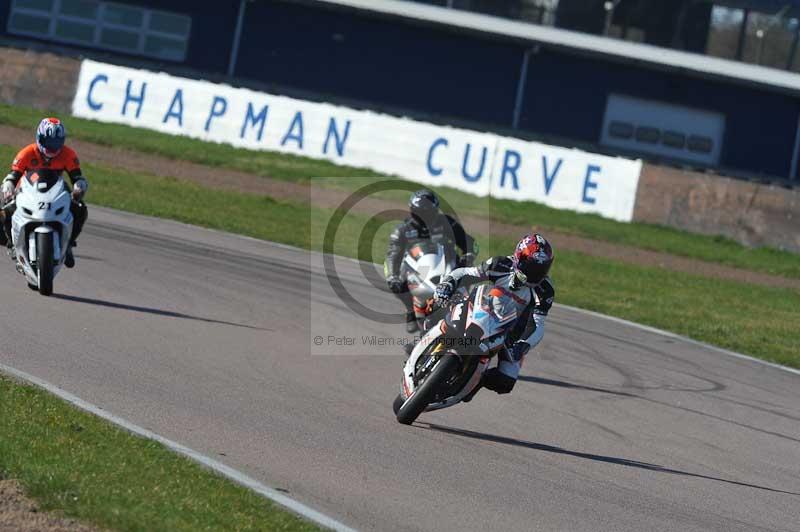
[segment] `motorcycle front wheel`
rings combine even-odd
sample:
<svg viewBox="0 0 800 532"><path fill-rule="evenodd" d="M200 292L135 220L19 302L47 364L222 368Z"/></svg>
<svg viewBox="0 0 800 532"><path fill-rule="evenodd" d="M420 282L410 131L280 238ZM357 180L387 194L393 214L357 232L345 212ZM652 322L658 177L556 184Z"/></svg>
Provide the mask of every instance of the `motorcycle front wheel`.
<svg viewBox="0 0 800 532"><path fill-rule="evenodd" d="M428 406L433 399L437 391L458 369L460 365L460 361L456 356L450 355L445 355L440 358L425 381L415 390L413 394L398 407L400 396L396 399L394 404L397 421L402 424L409 425L413 423L417 418Z"/></svg>
<svg viewBox="0 0 800 532"><path fill-rule="evenodd" d="M45 233L36 233L37 257L38 289L41 295L46 296L51 296L53 289L54 263L53 253L54 249L53 238L53 234L49 232Z"/></svg>

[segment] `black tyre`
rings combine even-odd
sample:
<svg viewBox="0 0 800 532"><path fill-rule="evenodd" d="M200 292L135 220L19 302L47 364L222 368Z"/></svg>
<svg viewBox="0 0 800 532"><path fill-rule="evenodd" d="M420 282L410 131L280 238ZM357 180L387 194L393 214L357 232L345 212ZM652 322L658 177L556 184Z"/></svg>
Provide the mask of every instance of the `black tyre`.
<svg viewBox="0 0 800 532"><path fill-rule="evenodd" d="M37 257L38 289L41 295L48 296L52 294L53 290L54 263L53 254L53 234L49 232L45 233L36 233Z"/></svg>
<svg viewBox="0 0 800 532"><path fill-rule="evenodd" d="M393 403L393 411L396 416L405 401L405 400L402 395L403 394L398 394L394 400Z"/></svg>
<svg viewBox="0 0 800 532"><path fill-rule="evenodd" d="M396 412L396 418L399 423L409 425L413 423L417 418L428 406L433 399L437 391L445 382L450 377L457 371L460 365L459 359L455 356L449 355L444 355L437 363L426 380L415 391L413 395L400 405Z"/></svg>

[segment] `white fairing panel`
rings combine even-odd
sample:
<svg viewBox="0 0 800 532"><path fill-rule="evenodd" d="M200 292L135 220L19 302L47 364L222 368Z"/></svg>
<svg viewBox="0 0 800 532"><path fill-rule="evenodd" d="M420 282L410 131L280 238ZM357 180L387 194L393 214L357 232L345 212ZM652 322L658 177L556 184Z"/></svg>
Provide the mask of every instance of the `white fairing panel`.
<svg viewBox="0 0 800 532"><path fill-rule="evenodd" d="M404 265L407 269L408 273L408 278L412 295L422 300L426 300L432 298L437 284L449 273L456 267L452 260L449 262L445 248L442 244L438 244L435 253L424 253L415 259L408 252L404 257Z"/></svg>
<svg viewBox="0 0 800 532"><path fill-rule="evenodd" d="M494 285L481 285L476 288L470 299L456 304L450 309L449 313L455 322L466 312L466 329L473 325L480 327L482 340L480 348L485 354L467 383L457 395L448 398L442 402L429 405L426 411L435 410L451 406L459 402L475 389L490 362L490 355L504 344L506 334L534 296L533 291L527 288L514 291L509 288L510 276ZM441 322L425 335L415 347L405 365L401 393L406 399L415 392L414 374L419 360L426 353L427 347L434 344L442 335Z"/></svg>
<svg viewBox="0 0 800 532"><path fill-rule="evenodd" d="M433 328L419 341L405 365L401 391L401 395L405 398L410 397L414 392L416 388L413 378L417 363L420 357L425 353L427 346L431 345L443 335L439 326ZM479 383L483 374L488 367L489 362L489 358L487 357L477 365L475 371L467 383L457 395L449 398L446 401L429 405L426 411L436 410L448 407L458 403L471 392L472 392Z"/></svg>
<svg viewBox="0 0 800 532"><path fill-rule="evenodd" d="M71 237L73 219L70 208L71 196L62 178L48 188L42 181L31 182L26 175L20 179L20 189L15 198L16 209L12 217L12 238L20 266L29 283L38 286L38 275L32 264L36 262L38 254L36 248L36 232L53 232L53 256L55 261L54 274L58 272L63 263L65 246ZM26 230L29 225L36 226L36 229ZM27 233L28 238L22 238Z"/></svg>

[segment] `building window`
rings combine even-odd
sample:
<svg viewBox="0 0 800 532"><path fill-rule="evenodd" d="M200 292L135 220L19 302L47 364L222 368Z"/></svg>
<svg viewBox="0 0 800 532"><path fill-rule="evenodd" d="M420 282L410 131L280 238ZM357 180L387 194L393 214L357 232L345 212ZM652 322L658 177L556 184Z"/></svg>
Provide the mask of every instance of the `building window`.
<svg viewBox="0 0 800 532"><path fill-rule="evenodd" d="M680 150L684 149L686 142L686 135L680 132L672 131L663 131L662 139L663 145Z"/></svg>
<svg viewBox="0 0 800 532"><path fill-rule="evenodd" d="M12 34L31 36L55 41L140 55L178 62L185 60L191 27L191 16L95 0L13 0L8 25L8 32Z"/></svg>
<svg viewBox="0 0 800 532"><path fill-rule="evenodd" d="M611 121L609 127L609 135L616 138L623 139L631 139L634 134L635 128L632 124L625 122L615 121Z"/></svg>
<svg viewBox="0 0 800 532"><path fill-rule="evenodd" d="M747 19L742 58L745 62L784 69L790 67L790 58L795 42L798 25L797 19L752 12Z"/></svg>
<svg viewBox="0 0 800 532"><path fill-rule="evenodd" d="M735 59L738 51L742 25L745 19L745 11L741 9L715 5L712 10L709 36L707 46L707 52L709 55L731 59Z"/></svg>
<svg viewBox="0 0 800 532"><path fill-rule="evenodd" d="M768 14L744 9L714 6L711 17L711 25L707 49L707 54L776 68L797 70L798 43L800 39L800 21L794 16L789 16L788 5L776 13Z"/></svg>
<svg viewBox="0 0 800 532"><path fill-rule="evenodd" d="M644 126L639 126L636 130L636 141L651 144L656 144L660 141L661 137L661 133L660 129L652 127Z"/></svg>
<svg viewBox="0 0 800 532"><path fill-rule="evenodd" d="M695 163L705 166L718 166L725 130L725 115L713 111L686 107L658 101L644 99L618 94L611 94L608 99L603 131L600 140L600 144L628 150L633 153L652 155L682 162Z"/></svg>

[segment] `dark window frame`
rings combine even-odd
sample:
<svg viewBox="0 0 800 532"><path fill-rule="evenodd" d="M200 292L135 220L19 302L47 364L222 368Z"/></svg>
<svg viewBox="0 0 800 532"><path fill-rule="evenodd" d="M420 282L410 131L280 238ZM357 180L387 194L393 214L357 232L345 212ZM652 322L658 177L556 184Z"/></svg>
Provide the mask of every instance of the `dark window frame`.
<svg viewBox="0 0 800 532"><path fill-rule="evenodd" d="M6 29L9 34L29 36L61 43L77 45L176 62L184 62L187 56L192 30L192 17L187 14L140 7L101 0L89 0L97 5L94 19L60 13L63 0L53 0L49 11L20 6L18 0L12 0ZM150 21L154 13L187 19L186 31L183 35L150 29ZM117 7L142 12L142 23L137 27L104 21L106 7ZM56 27L59 22L88 25L92 25L94 29L92 42L71 38L56 34ZM39 17L48 21L48 32L44 33L15 29L12 23L15 14ZM135 48L107 44L100 39L104 30L119 31L137 35L137 44ZM147 52L147 39L153 37L177 43L181 49L179 57L171 54Z"/></svg>

